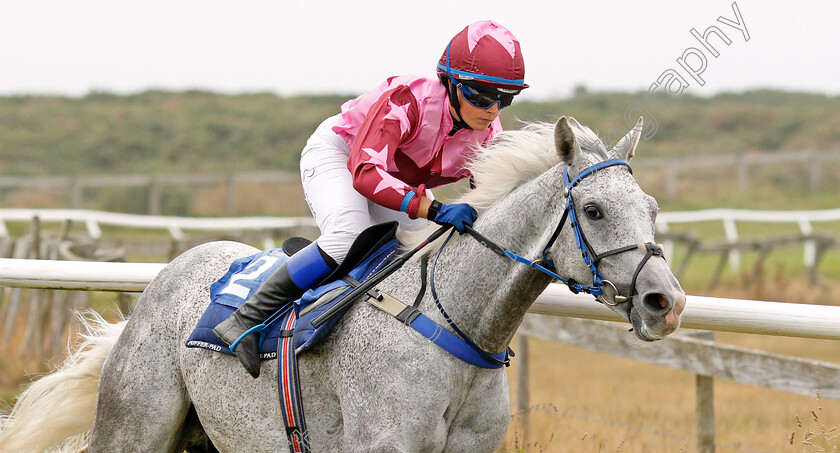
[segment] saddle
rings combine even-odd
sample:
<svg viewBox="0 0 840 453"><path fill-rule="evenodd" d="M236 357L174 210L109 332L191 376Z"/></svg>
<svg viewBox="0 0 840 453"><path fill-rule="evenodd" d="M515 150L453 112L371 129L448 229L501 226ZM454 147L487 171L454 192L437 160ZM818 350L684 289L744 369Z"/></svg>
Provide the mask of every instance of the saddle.
<svg viewBox="0 0 840 453"><path fill-rule="evenodd" d="M342 313L316 329L309 322L341 299L359 282L363 282L389 262L396 254L400 246L395 236L398 225L395 221L371 226L358 235L341 265L316 287L305 292L301 298L283 307L264 322L265 327L261 334L260 347L260 357L264 360L277 358L278 343L281 338L293 335L294 347L297 354L309 349L325 338L340 318ZM234 261L226 274L210 286L211 302L186 342L186 347L207 349L225 354L234 355L229 349L213 332L213 328L225 319L254 294L261 284L291 256L311 243L307 238L294 237L285 240L280 248L270 249ZM294 311L297 319L296 327L291 331L284 328L282 320L290 311Z"/></svg>

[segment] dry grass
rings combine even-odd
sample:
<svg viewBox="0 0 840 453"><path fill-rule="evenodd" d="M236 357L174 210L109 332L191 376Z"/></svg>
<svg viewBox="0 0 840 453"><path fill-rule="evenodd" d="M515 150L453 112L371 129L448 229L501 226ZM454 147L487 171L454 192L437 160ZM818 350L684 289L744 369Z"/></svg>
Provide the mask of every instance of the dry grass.
<svg viewBox="0 0 840 453"><path fill-rule="evenodd" d="M530 422L530 434L526 435L523 420L526 414L515 414L501 452L696 452L695 376L691 373L645 364L560 344L530 339L531 375L531 408L526 412ZM834 449L821 450L837 432L836 427L840 422L840 401L817 400L816 396L802 396L715 379L716 440L718 452L792 452L837 451L837 439L832 439ZM811 349L809 355L824 355L823 359L840 361L840 353L832 342L768 337L760 337L764 349L776 352ZM509 371L514 408L516 391L515 375L518 364L515 360ZM822 348L812 349L816 343L823 343Z"/></svg>
<svg viewBox="0 0 840 453"><path fill-rule="evenodd" d="M500 452L687 452L696 452L695 376L691 373L655 366L555 343L532 339L530 345L531 375L531 408L525 413L515 414ZM715 394L717 452L807 452L840 451L840 401L821 400L815 396L800 396L716 379ZM715 340L723 343L800 357L840 363L840 348L831 341L719 333ZM3 345L0 357L0 412L8 413L7 407L31 374L45 371L44 364L25 362L19 357L20 335L16 335L10 344ZM766 297L792 301L805 298L812 302L828 302L837 294L837 283L827 282L819 292L807 292L810 286L804 283L770 281L761 288ZM756 295L754 287L715 292L715 296L748 298ZM508 370L511 384L512 404L516 408L516 370L522 361L515 359ZM527 415L530 429L526 434L524 420Z"/></svg>
<svg viewBox="0 0 840 453"><path fill-rule="evenodd" d="M789 445L793 446L798 443L811 449L816 452L840 451L840 428L831 424L832 417L827 417L823 409L822 400L817 393L818 408L805 416L805 421L798 415L795 416L796 424L796 429L790 433L789 441Z"/></svg>
<svg viewBox="0 0 840 453"><path fill-rule="evenodd" d="M696 452L695 374L646 364L578 348L530 338L530 409L525 413L514 414L507 436L499 452ZM717 379L715 383L716 452L807 452L840 451L840 401L821 400L818 395L802 396ZM803 282L776 279L764 282L759 288L748 286L717 290L709 296L815 303L837 303L840 287L837 282L827 281L815 287ZM835 341L724 333L717 333L715 339L719 342L803 358L840 363L840 349ZM519 362L515 359L508 371L511 384L512 407L516 407L516 373ZM527 416L530 427L527 433L524 421Z"/></svg>

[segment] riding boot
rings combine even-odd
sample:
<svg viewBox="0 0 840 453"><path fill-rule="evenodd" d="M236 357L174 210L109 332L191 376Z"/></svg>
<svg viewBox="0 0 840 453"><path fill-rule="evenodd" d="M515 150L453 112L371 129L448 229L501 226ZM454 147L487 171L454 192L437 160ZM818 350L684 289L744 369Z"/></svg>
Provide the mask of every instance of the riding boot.
<svg viewBox="0 0 840 453"><path fill-rule="evenodd" d="M325 253L314 242L293 255L274 272L259 288L254 295L224 321L220 323L212 330L228 347L250 329L264 321L282 307L298 298L306 291L329 275L336 266L335 261ZM241 339L232 350L253 378L257 378L260 373L259 332L254 332Z"/></svg>

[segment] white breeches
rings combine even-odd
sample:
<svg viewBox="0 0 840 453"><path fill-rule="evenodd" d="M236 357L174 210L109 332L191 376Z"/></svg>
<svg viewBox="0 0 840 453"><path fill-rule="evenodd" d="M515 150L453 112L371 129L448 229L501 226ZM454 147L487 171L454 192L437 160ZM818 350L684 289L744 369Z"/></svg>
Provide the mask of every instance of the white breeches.
<svg viewBox="0 0 840 453"><path fill-rule="evenodd" d="M367 227L379 223L397 220L403 230L415 230L423 228L429 224L425 219L410 219L406 213L390 209L377 204L362 195L353 188L352 176L347 166L350 150L342 138L331 130L338 120L338 115L325 119L308 140L300 158L301 179L306 201L319 227L321 234L317 241L320 248L340 265L357 235ZM432 199L431 192L427 190L425 195Z"/></svg>

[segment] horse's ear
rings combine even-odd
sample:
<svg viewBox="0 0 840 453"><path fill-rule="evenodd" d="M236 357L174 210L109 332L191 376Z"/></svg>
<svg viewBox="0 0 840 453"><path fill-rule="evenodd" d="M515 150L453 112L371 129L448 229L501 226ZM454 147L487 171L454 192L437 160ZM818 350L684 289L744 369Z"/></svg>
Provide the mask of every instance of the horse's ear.
<svg viewBox="0 0 840 453"><path fill-rule="evenodd" d="M643 117L641 117L632 130L625 135L611 150L612 153L616 155L617 158L629 161L634 157L636 148L640 140L641 134L643 127Z"/></svg>
<svg viewBox="0 0 840 453"><path fill-rule="evenodd" d="M580 152L580 150L573 131L566 117L562 115L555 126L554 134L555 136L555 144L557 151L561 158L568 166L572 165L576 157Z"/></svg>

